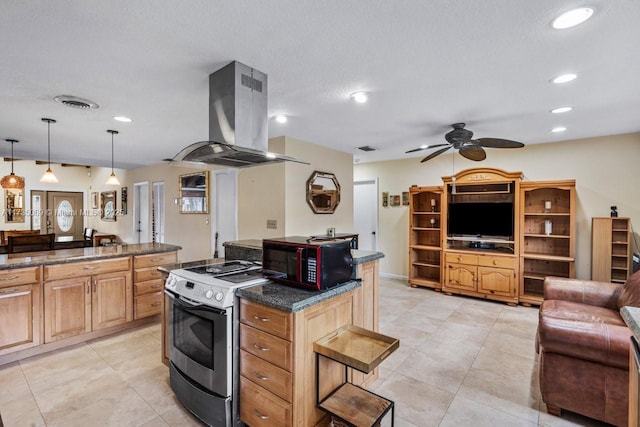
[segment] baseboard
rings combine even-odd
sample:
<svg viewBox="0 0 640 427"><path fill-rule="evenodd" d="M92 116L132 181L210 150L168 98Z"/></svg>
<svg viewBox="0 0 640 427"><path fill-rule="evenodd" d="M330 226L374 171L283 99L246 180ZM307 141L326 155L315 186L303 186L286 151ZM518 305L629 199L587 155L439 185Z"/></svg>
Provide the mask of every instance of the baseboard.
<svg viewBox="0 0 640 427"><path fill-rule="evenodd" d="M403 275L399 275L390 273L385 273L381 272L380 274L379 272L379 276L383 278L393 279L402 280L408 281L408 277Z"/></svg>

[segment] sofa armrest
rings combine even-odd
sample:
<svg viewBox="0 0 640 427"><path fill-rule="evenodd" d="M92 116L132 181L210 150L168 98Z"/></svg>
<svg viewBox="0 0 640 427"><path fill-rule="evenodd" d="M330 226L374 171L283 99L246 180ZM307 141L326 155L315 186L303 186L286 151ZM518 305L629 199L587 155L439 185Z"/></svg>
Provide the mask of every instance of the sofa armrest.
<svg viewBox="0 0 640 427"><path fill-rule="evenodd" d="M617 302L620 294L622 290L622 286L614 283L556 277L545 277L544 286L544 300L562 300L603 307L618 311Z"/></svg>

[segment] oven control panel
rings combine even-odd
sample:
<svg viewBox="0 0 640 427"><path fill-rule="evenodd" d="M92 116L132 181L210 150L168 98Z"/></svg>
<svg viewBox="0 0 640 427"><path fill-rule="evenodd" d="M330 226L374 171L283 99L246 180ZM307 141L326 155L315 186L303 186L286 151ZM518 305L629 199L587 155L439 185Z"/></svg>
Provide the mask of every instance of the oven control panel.
<svg viewBox="0 0 640 427"><path fill-rule="evenodd" d="M170 274L166 282L165 287L175 293L191 300L207 305L218 307L225 307L225 298L228 294L227 290L213 286L209 284L203 284L196 281Z"/></svg>

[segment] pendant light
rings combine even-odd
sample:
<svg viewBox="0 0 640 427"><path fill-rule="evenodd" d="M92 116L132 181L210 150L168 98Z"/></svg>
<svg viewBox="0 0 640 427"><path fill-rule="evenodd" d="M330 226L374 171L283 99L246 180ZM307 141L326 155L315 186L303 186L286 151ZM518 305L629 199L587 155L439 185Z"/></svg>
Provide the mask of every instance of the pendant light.
<svg viewBox="0 0 640 427"><path fill-rule="evenodd" d="M112 171L111 174L106 182L106 185L115 185L119 187L120 183L116 176L114 172L114 134L118 134L119 132L115 130L107 130L107 132L111 134L111 167Z"/></svg>
<svg viewBox="0 0 640 427"><path fill-rule="evenodd" d="M0 186L5 189L24 189L25 185L24 178L14 174L14 158L13 149L14 143L20 142L18 140L10 139L6 139L6 141L11 143L11 171L10 175L6 175L0 179Z"/></svg>
<svg viewBox="0 0 640 427"><path fill-rule="evenodd" d="M47 139L48 143L48 168L43 175L40 180L40 182L49 183L59 183L57 178L52 171L50 165L50 123L56 123L56 120L48 118L42 118L41 121L47 122L48 130L48 135Z"/></svg>

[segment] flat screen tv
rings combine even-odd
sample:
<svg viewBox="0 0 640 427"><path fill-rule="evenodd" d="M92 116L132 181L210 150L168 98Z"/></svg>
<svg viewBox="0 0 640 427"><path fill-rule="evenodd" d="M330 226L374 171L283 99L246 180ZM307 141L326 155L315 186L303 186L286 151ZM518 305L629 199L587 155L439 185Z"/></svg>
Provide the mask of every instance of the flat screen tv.
<svg viewBox="0 0 640 427"><path fill-rule="evenodd" d="M514 214L513 203L509 202L474 202L470 203L449 203L448 208L448 236L462 236L493 237L506 238L510 240L513 235L514 221Z"/></svg>

